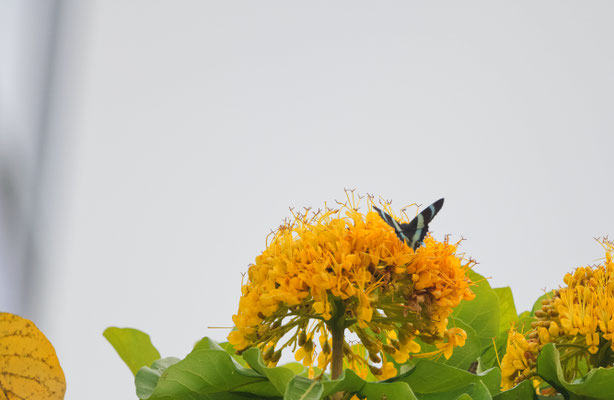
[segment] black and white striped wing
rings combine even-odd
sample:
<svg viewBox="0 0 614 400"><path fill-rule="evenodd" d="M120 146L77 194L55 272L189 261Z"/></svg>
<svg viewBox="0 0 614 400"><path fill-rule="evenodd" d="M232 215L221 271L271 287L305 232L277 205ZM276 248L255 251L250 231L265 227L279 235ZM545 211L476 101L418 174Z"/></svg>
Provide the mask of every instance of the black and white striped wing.
<svg viewBox="0 0 614 400"><path fill-rule="evenodd" d="M409 244L410 240L405 234L404 229L403 231L402 225L408 225L406 224L399 224L395 219L385 212L381 210L374 205L373 208L380 216L384 221L394 229L396 234L401 241L404 241Z"/></svg>
<svg viewBox="0 0 614 400"><path fill-rule="evenodd" d="M444 200L443 198L433 203L419 214L408 224L400 224L388 214L376 207L373 207L384 221L393 227L399 239L405 242L415 250L422 245L422 243L428 231L428 225L443 206Z"/></svg>
<svg viewBox="0 0 614 400"><path fill-rule="evenodd" d="M444 200L443 198L433 203L419 214L408 224L400 224L405 234L410 240L407 244L415 250L422 245L424 239L428 231L428 225L443 206Z"/></svg>

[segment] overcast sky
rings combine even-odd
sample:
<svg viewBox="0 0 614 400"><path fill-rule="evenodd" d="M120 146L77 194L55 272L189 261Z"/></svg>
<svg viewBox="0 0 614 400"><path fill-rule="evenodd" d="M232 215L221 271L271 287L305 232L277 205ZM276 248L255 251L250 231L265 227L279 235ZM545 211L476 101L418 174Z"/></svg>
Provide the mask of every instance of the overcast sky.
<svg viewBox="0 0 614 400"><path fill-rule="evenodd" d="M613 3L569 1L462 2L270 1L100 1L64 3L60 49L53 98L53 150L48 173L43 272L38 276L41 289L33 315L54 344L68 380L68 399L135 398L131 374L101 335L106 326L131 326L148 332L163 355L183 357L202 335L222 340L226 332L206 329L210 326L229 326L238 305L241 274L263 249L267 233L289 215L288 207L317 206L344 197L344 187L392 199L397 209L414 202L426 205L443 196L446 204L430 226L436 238L466 238L461 248L480 263L475 270L491 278L492 286L511 285L519 311L528 308L544 289L558 287L565 272L603 257L603 250L592 238L614 233L612 154L614 142Z"/></svg>

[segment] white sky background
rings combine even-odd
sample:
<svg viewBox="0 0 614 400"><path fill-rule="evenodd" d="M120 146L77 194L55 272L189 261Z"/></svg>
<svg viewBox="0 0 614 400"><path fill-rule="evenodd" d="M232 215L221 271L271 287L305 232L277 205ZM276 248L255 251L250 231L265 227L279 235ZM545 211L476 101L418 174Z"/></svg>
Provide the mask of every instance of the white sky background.
<svg viewBox="0 0 614 400"><path fill-rule="evenodd" d="M206 327L230 325L238 304L241 274L264 247L266 234L289 215L288 206L321 206L323 202L344 198L344 186L392 199L397 208L417 201L425 206L442 196L447 202L430 227L438 239L447 233L466 238L462 248L480 262L477 271L490 277L493 286L511 285L519 310L528 308L544 289L556 287L573 267L594 262L604 252L592 238L614 233L612 151L614 143L613 2L491 2L393 2L179 1L93 1L85 5L66 2L54 107L55 152L50 165L43 284L37 323L53 341L68 379L68 399L135 399L131 374L101 335L106 326L132 326L148 332L163 355L183 357L202 335L222 340L226 332Z"/></svg>

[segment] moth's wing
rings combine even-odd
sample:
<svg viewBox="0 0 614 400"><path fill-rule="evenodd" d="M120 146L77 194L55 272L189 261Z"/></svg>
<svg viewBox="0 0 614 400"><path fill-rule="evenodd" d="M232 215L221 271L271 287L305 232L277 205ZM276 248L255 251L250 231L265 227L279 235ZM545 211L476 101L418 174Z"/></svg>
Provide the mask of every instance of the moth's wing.
<svg viewBox="0 0 614 400"><path fill-rule="evenodd" d="M433 203L419 214L408 224L401 224L401 227L405 236L408 238L407 244L415 250L420 246L428 231L428 225L443 206L444 200L443 198Z"/></svg>
<svg viewBox="0 0 614 400"><path fill-rule="evenodd" d="M395 219L385 212L374 205L373 208L380 216L384 221L394 229L397 236L400 240L409 243L409 238L406 236L401 224L398 223ZM403 224L406 225L408 224Z"/></svg>
<svg viewBox="0 0 614 400"><path fill-rule="evenodd" d="M427 226L432 220L442 207L444 202L444 198L438 200L425 209L419 214L408 224L402 224L402 226L412 230L416 229L420 229Z"/></svg>
<svg viewBox="0 0 614 400"><path fill-rule="evenodd" d="M405 241L411 248L415 250L422 245L424 239L428 231L428 225L424 225L422 228L414 229L405 229L403 233L409 238ZM409 225L408 223L403 225Z"/></svg>

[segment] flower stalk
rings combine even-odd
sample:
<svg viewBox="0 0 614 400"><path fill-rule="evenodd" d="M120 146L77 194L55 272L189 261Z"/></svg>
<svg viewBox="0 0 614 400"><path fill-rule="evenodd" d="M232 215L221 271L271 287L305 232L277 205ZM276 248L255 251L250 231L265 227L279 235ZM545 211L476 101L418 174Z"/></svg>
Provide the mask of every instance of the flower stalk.
<svg viewBox="0 0 614 400"><path fill-rule="evenodd" d="M331 373L331 379L337 379L341 376L343 368L343 350L345 326L345 307L342 302L335 302L335 314L331 320L329 327L331 333L332 339Z"/></svg>
<svg viewBox="0 0 614 400"><path fill-rule="evenodd" d="M331 333L332 339L331 370L331 379L338 379L341 375L343 371L343 354L345 325L345 305L339 301L335 301L334 306L334 314L330 321L328 328ZM331 397L332 400L339 400L343 399L344 393L342 392L338 392Z"/></svg>

